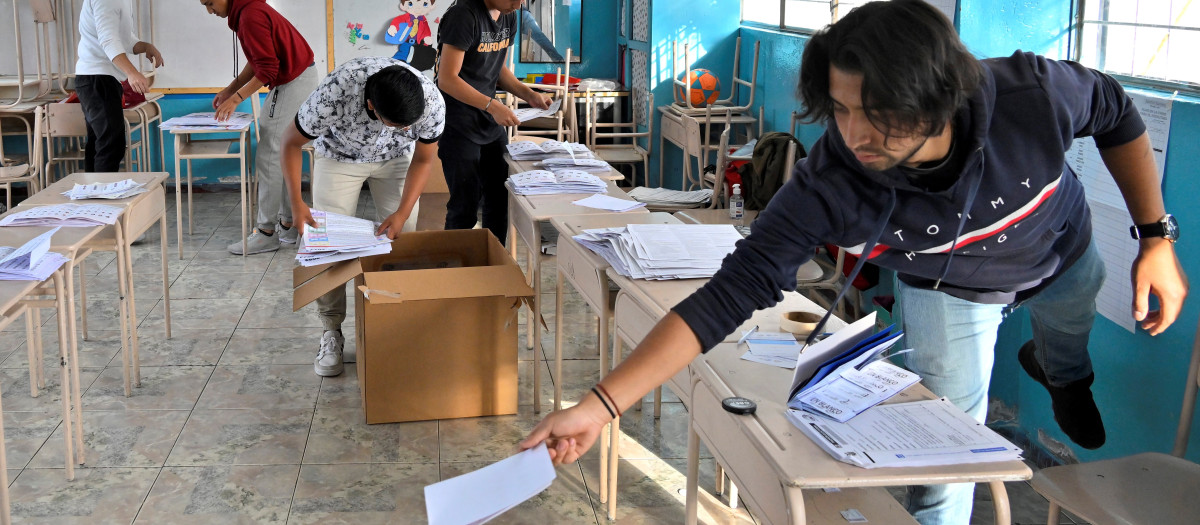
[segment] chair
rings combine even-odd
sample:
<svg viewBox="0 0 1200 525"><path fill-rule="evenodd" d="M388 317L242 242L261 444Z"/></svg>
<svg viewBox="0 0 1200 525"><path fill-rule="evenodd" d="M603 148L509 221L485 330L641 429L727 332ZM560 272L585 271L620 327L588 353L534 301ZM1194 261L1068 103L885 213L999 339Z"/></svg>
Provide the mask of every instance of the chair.
<svg viewBox="0 0 1200 525"><path fill-rule="evenodd" d="M574 122L575 118L575 110L569 87L570 66L572 57L572 50L568 48L565 55L564 66L557 69L556 84L526 84L536 91L548 91L561 99L562 103L558 111L552 116L538 118L507 128L510 142L517 136L552 136L559 141L567 140L572 141L577 141ZM505 98L508 105L514 111L520 103L517 97L511 95ZM512 66L512 54L510 54L510 70Z"/></svg>
<svg viewBox="0 0 1200 525"><path fill-rule="evenodd" d="M17 0L12 0L13 32L16 68L16 75L0 75L0 98L9 99L7 103L0 107L14 107L21 103L41 97L49 93L52 88L52 79L59 78L52 70L52 54L49 24L55 21L55 10L52 0L28 0L33 13L35 50L36 54L36 72L33 76L26 73L24 61L20 19Z"/></svg>
<svg viewBox="0 0 1200 525"><path fill-rule="evenodd" d="M636 165L640 162L648 185L649 167L649 156L651 152L652 132L648 125L646 131L638 132L636 118L628 122L598 122L597 96L590 90L585 93L584 141L586 145L596 156L610 164L628 164L634 166L634 176L630 178L631 184L636 185ZM653 94L647 89L646 98L645 114L650 115L654 109ZM640 142L642 138L646 139L644 148ZM635 105L642 101L634 101ZM612 131L599 131L603 129Z"/></svg>
<svg viewBox="0 0 1200 525"><path fill-rule="evenodd" d="M1031 481L1032 487L1050 501L1047 525L1058 525L1061 509L1066 509L1090 523L1099 524L1171 524L1194 523L1200 515L1200 498L1196 497L1200 481L1200 465L1184 459L1192 424L1200 376L1200 327L1198 327L1191 360L1174 448L1171 455L1151 452L1115 459L1047 468L1035 473Z"/></svg>
<svg viewBox="0 0 1200 525"><path fill-rule="evenodd" d="M42 133L37 140L45 140L41 187L45 187L54 182L56 166L65 163L70 164L65 168L64 173L82 171L82 164L85 158L85 145L87 138L87 129L81 104L65 103L51 103L39 108L40 116L35 118L42 120Z"/></svg>

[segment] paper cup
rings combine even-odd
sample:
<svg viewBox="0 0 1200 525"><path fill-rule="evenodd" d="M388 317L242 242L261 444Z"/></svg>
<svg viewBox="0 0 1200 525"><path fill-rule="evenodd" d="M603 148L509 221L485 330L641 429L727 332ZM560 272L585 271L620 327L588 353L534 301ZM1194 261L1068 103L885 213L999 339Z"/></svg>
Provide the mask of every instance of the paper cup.
<svg viewBox="0 0 1200 525"><path fill-rule="evenodd" d="M816 327L822 316L816 313L799 311L789 311L781 314L780 325L780 329L787 332L798 335L806 335L812 332Z"/></svg>

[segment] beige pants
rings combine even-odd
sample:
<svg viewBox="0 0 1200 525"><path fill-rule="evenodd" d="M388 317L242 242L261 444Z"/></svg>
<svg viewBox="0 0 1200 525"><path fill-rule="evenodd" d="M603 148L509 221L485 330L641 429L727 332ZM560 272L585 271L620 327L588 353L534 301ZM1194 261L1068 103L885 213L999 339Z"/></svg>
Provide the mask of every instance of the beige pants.
<svg viewBox="0 0 1200 525"><path fill-rule="evenodd" d="M379 163L345 163L318 156L315 165L312 187L314 209L351 216L356 215L360 193L364 181L368 183L375 206L375 221L381 221L398 209L411 158L402 157ZM347 294L343 285L327 293L317 300L318 311L325 330L339 330L346 316ZM402 230L406 232L415 231L419 209L419 201L414 207Z"/></svg>

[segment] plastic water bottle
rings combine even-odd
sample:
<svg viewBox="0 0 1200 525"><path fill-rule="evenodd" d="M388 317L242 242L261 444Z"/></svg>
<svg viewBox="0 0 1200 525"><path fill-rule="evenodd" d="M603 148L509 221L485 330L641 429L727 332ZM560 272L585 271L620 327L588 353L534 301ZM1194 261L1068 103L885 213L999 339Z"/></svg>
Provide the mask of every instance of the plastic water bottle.
<svg viewBox="0 0 1200 525"><path fill-rule="evenodd" d="M729 199L729 205L728 210L730 219L740 222L743 218L744 214L744 200L741 193L741 184L734 184L733 187L732 194Z"/></svg>

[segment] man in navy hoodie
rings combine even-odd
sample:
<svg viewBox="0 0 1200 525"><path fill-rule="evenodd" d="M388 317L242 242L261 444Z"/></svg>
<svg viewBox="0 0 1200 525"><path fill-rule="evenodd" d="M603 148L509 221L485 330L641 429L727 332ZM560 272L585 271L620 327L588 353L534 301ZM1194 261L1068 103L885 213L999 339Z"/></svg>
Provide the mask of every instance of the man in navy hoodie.
<svg viewBox="0 0 1200 525"><path fill-rule="evenodd" d="M1149 140L1138 112L1116 80L1094 70L1025 53L978 61L967 51L942 13L919 0L867 3L812 37L803 54L799 89L806 118L826 123L827 131L753 225L753 230L705 287L675 307L596 391L611 393L611 400L588 395L573 408L549 414L520 445L527 448L548 439L555 462L573 462L591 445L610 415L603 402L625 409L734 330L755 311L781 301L781 291L795 288L795 271L822 243L837 243L898 274L897 295L910 352L906 363L934 393L946 397L979 421L984 420L997 329L1008 308L1028 307L1034 335L1017 356L1025 370L1050 392L1056 419L1069 438L1089 449L1104 444L1104 429L1089 388L1094 378L1086 346L1105 269L1094 244L1083 186L1063 158L1073 139L1091 136L1126 200L1140 244L1132 275L1135 297L1132 314L1152 336L1160 333L1176 320L1188 287L1172 246L1179 229L1165 211ZM968 523L971 514L972 484L910 487L909 510L924 525ZM1161 309L1148 312L1148 294L1156 295Z"/></svg>

